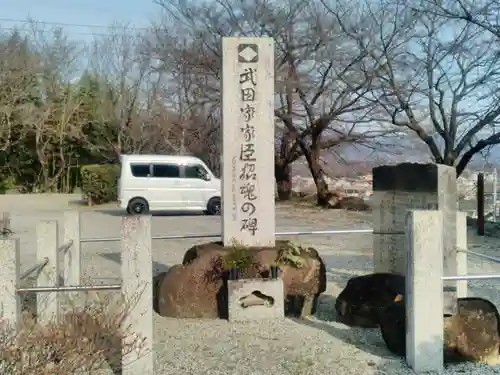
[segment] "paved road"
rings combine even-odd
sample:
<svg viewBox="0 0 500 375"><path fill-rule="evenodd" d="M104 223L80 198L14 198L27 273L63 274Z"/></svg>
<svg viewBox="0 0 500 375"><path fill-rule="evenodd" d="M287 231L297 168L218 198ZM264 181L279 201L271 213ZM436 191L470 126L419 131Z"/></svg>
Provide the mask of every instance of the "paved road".
<svg viewBox="0 0 500 375"><path fill-rule="evenodd" d="M80 197L76 195L35 195L7 196L0 197L0 211L7 211L11 213L12 229L21 241L21 270L26 269L36 262L36 224L42 220L58 220L61 238L64 223L62 219L64 210L76 209L81 211L82 238L120 237L121 212L113 205L90 208L76 204ZM335 210L323 211L307 207L278 205L276 211L277 232L359 228L369 228L369 216L365 214L349 213ZM371 259L371 234L336 234L315 236L285 237L317 248L325 258L327 265L336 268L346 262L347 268L352 257L367 259L367 268ZM103 242L82 244L82 268L85 277L90 277L95 282L111 282L120 280L120 270L119 265L120 251L118 242ZM202 215L174 215L158 214L153 217L152 226L152 236L188 234L215 234L221 232L221 218ZM166 267L180 262L185 251L195 244L214 240L209 239L153 240L154 272L163 271Z"/></svg>

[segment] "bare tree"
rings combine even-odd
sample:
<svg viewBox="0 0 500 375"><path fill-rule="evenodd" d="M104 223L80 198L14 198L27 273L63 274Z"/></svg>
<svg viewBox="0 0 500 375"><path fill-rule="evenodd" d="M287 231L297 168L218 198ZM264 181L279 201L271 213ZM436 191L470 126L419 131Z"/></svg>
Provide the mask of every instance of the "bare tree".
<svg viewBox="0 0 500 375"><path fill-rule="evenodd" d="M79 46L69 41L60 29L48 29L31 22L23 36L15 31L3 45L0 72L2 81L1 110L2 125L1 130L3 141L1 149L7 157L3 164L4 170L2 174L7 176L24 175L26 190L57 190L63 176L67 175L71 167L72 145L71 141L81 136L81 120L77 115L81 102L66 85L68 76L74 72L76 60L80 51Z"/></svg>
<svg viewBox="0 0 500 375"><path fill-rule="evenodd" d="M96 151L101 150L103 154L107 154L109 149L114 150L114 159L121 153L158 151L158 146L167 139L164 132L169 126L168 121L165 117L158 98L158 87L156 83L156 77L152 76L152 61L150 55L143 53L144 36L124 26L114 25L109 35L97 37L90 48L90 64L87 73L97 81L97 87L99 105L95 106L94 121L107 127L107 131L103 132L100 141L95 145Z"/></svg>
<svg viewBox="0 0 500 375"><path fill-rule="evenodd" d="M477 1L465 0L426 0L421 4L417 4L412 8L418 12L429 12L446 18L465 21L474 25L492 34L500 39L500 1L496 0L481 0Z"/></svg>
<svg viewBox="0 0 500 375"><path fill-rule="evenodd" d="M303 155L306 159L317 188L319 205L327 205L330 195L320 163L320 152L348 142L362 142L385 134L386 130L362 127L362 118L374 103L364 99L370 88L370 75L363 71L362 61L366 53L355 48L356 44L345 38L337 26L334 17L324 17L318 3L300 0L290 0L278 7L273 2L263 1L251 2L243 0L236 1L218 0L202 5L187 1L160 1L165 13L163 24L156 28L157 45L165 46L156 56L164 62L164 71L176 66L177 77L190 77L182 81L189 84L189 94L185 101L192 108L203 108L203 112L211 114L220 110L220 85L222 56L221 41L222 36L270 36L274 38L276 47L275 65L276 71L276 107L275 111L277 132L275 163L275 175L280 198L289 199L291 189L290 164Z"/></svg>
<svg viewBox="0 0 500 375"><path fill-rule="evenodd" d="M364 27L352 28L344 21L352 16L354 10L340 7L335 9L325 4L331 13L335 15L346 35L357 41L359 48L368 54L372 63L383 67L376 71L376 78L373 82L372 100L385 112L385 116L377 120L386 120L395 126L410 129L426 144L435 162L456 167L459 176L473 156L491 145L500 143L500 134L497 127L500 114L500 104L498 100L499 69L499 56L495 49L495 42L476 28L462 22L444 19L438 15L417 13L408 3L381 2L376 9L371 3L358 8L364 12L360 17Z"/></svg>
<svg viewBox="0 0 500 375"><path fill-rule="evenodd" d="M40 57L31 51L29 44L23 36L16 31L11 34L1 36L0 51L0 79L2 83L0 87L0 150L5 151L22 139L24 135L21 131L22 125L25 121L25 114L33 109L34 104L32 98L37 90L37 82L33 79L40 71Z"/></svg>
<svg viewBox="0 0 500 375"><path fill-rule="evenodd" d="M86 121L81 115L81 99L71 87L67 85L68 79L78 70L78 63L82 50L78 44L71 42L61 28L49 29L32 21L28 37L32 52L39 57L37 87L43 105L34 106L32 111L26 114L32 118L25 126L28 136L34 136L37 160L40 165L39 175L34 183L40 190L57 190L62 176L68 173L71 168L71 160L74 156L73 143L83 137L82 128Z"/></svg>
<svg viewBox="0 0 500 375"><path fill-rule="evenodd" d="M157 62L154 71L159 76L158 85L162 101L168 105L170 111L176 114L173 125L177 132L178 153L182 154L187 153L197 156L204 160L216 174L220 172L220 135L221 123L220 106L219 71L214 66L212 51L206 51L205 39L195 37L196 30L187 28L185 24L172 22L178 16L167 12L176 8L169 9L175 4L169 4L161 23L152 26L153 31L148 44L148 50ZM212 37L207 33L207 38Z"/></svg>

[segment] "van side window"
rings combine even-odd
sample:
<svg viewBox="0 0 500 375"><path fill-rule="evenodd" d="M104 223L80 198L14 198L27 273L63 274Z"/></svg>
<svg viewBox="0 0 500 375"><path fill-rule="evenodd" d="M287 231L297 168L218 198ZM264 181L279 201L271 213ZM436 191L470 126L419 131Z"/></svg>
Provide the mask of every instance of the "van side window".
<svg viewBox="0 0 500 375"><path fill-rule="evenodd" d="M153 177L166 178L179 178L180 176L180 169L178 165L172 164L153 164Z"/></svg>
<svg viewBox="0 0 500 375"><path fill-rule="evenodd" d="M131 164L130 166L132 174L135 177L149 177L150 173L150 165L148 164Z"/></svg>
<svg viewBox="0 0 500 375"><path fill-rule="evenodd" d="M188 178L201 179L209 174L208 173L201 165L186 165L185 168L185 178Z"/></svg>

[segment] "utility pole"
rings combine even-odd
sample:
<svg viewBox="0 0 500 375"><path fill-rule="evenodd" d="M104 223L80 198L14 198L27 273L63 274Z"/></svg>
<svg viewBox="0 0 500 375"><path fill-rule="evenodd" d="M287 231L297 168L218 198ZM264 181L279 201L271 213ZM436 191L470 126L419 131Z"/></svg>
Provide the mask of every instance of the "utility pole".
<svg viewBox="0 0 500 375"><path fill-rule="evenodd" d="M184 107L182 91L182 88L179 84L178 88L178 92L177 92L179 103L179 113L181 132L180 147L179 152L181 156L185 155L185 130L184 117L185 119L184 112Z"/></svg>
<svg viewBox="0 0 500 375"><path fill-rule="evenodd" d="M493 171L493 222L496 222L497 214L497 171L496 166Z"/></svg>

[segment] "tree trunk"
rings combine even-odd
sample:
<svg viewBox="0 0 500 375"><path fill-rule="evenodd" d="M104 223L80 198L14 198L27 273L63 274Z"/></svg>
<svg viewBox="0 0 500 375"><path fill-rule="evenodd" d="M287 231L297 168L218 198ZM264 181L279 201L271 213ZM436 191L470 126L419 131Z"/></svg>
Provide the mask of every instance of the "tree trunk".
<svg viewBox="0 0 500 375"><path fill-rule="evenodd" d="M291 173L291 169L290 164L285 163L281 162L282 163L275 162L275 179L277 186L278 199L281 201L286 201L290 200L291 196L292 188Z"/></svg>
<svg viewBox="0 0 500 375"><path fill-rule="evenodd" d="M317 189L317 205L323 207L328 207L331 196L328 186L324 178L323 172L321 167L319 163L319 153L313 145L310 151L304 151L305 156L312 176Z"/></svg>

